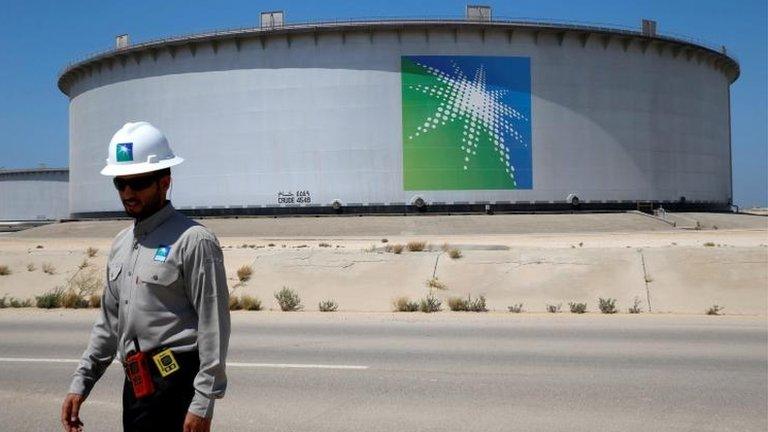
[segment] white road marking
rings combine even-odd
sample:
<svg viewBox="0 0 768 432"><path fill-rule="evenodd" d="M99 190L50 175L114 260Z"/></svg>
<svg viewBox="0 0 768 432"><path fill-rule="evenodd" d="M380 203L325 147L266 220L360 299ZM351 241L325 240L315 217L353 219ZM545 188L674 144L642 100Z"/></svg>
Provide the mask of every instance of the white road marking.
<svg viewBox="0 0 768 432"><path fill-rule="evenodd" d="M299 368L322 369L331 369L354 370L364 370L369 368L369 366L353 365L334 365L312 364L282 364L260 363L249 363L227 362L227 367L259 368Z"/></svg>
<svg viewBox="0 0 768 432"><path fill-rule="evenodd" d="M248 368L270 368L325 369L348 370L364 370L369 369L369 366L355 365L335 365L313 364L301 364L261 363L227 362L227 367ZM80 359L41 358L16 358L0 357L0 362L35 363L72 363L76 364L80 362ZM116 359L113 363L119 363Z"/></svg>

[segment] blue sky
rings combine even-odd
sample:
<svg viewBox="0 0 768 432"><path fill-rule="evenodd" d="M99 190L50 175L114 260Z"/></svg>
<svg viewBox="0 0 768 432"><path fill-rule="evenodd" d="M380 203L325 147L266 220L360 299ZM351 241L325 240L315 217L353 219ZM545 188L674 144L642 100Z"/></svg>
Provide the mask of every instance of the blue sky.
<svg viewBox="0 0 768 432"><path fill-rule="evenodd" d="M56 87L57 76L63 66L90 53L111 48L116 34L129 33L133 42L174 35L226 28L256 26L261 10L285 10L287 22L330 19L445 16L462 17L467 1L332 1L223 1L175 0L153 1L4 0L0 5L0 146L0 167L11 168L34 167L42 163L51 166L68 166L68 100ZM563 20L637 27L643 17L658 20L660 33L685 35L717 45L725 45L741 64L742 75L732 88L732 119L735 204L768 206L768 62L766 46L768 42L768 10L765 0L739 0L728 2L720 0L613 0L515 0L472 2L491 5L495 17Z"/></svg>

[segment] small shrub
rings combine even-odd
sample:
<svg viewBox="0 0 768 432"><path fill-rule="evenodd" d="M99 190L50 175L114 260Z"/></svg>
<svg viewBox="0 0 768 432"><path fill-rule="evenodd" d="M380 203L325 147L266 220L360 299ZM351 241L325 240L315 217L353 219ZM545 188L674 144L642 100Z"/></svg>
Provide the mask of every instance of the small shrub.
<svg viewBox="0 0 768 432"><path fill-rule="evenodd" d="M582 314L586 312L587 308L587 305L588 304L584 303L568 302L570 310L571 313Z"/></svg>
<svg viewBox="0 0 768 432"><path fill-rule="evenodd" d="M57 308L61 307L62 302L62 298L64 294L64 289L61 287L57 287L39 296L35 297L37 307L46 309Z"/></svg>
<svg viewBox="0 0 768 432"><path fill-rule="evenodd" d="M10 307L15 308L26 308L31 307L33 303L32 299L20 300L22 299L11 298L9 304Z"/></svg>
<svg viewBox="0 0 768 432"><path fill-rule="evenodd" d="M583 242L579 242L578 246L581 247L583 247Z"/></svg>
<svg viewBox="0 0 768 432"><path fill-rule="evenodd" d="M476 312L487 312L488 310L486 306L486 300L485 296L481 295L475 299L471 299L468 295L468 305L469 311Z"/></svg>
<svg viewBox="0 0 768 432"><path fill-rule="evenodd" d="M103 286L103 281L97 269L91 268L90 270L77 273L69 282L68 291L72 291L78 297L83 299L83 301L91 295L97 293L99 289Z"/></svg>
<svg viewBox="0 0 768 432"><path fill-rule="evenodd" d="M99 308L101 307L101 303L102 295L97 293L93 293L95 294L91 294L88 298L88 304L90 308Z"/></svg>
<svg viewBox="0 0 768 432"><path fill-rule="evenodd" d="M461 250L457 249L458 248L453 248L448 251L449 256L453 259L458 259L462 257L463 256Z"/></svg>
<svg viewBox="0 0 768 432"><path fill-rule="evenodd" d="M396 244L392 246L392 253L396 254L400 254L403 252L404 248L404 246L400 244Z"/></svg>
<svg viewBox="0 0 768 432"><path fill-rule="evenodd" d="M451 311L468 311L469 307L467 299L460 297L449 297L447 301L448 306Z"/></svg>
<svg viewBox="0 0 768 432"><path fill-rule="evenodd" d="M309 246L306 244L303 244L295 246L295 248L306 248Z"/></svg>
<svg viewBox="0 0 768 432"><path fill-rule="evenodd" d="M708 247L714 247L716 246L714 242L705 242L703 245L703 246Z"/></svg>
<svg viewBox="0 0 768 432"><path fill-rule="evenodd" d="M5 265L0 265L0 276L3 276L10 275L12 272L9 266Z"/></svg>
<svg viewBox="0 0 768 432"><path fill-rule="evenodd" d="M77 309L84 308L88 308L88 300L76 292L72 288L63 293L61 300L61 307Z"/></svg>
<svg viewBox="0 0 768 432"><path fill-rule="evenodd" d="M515 304L508 306L509 313L510 312L515 313L519 313L523 312L523 304L521 303L517 304Z"/></svg>
<svg viewBox="0 0 768 432"><path fill-rule="evenodd" d="M371 244L368 248L364 248L363 251L369 253L377 252L376 251L376 246L375 244Z"/></svg>
<svg viewBox="0 0 768 432"><path fill-rule="evenodd" d="M89 247L86 249L86 253L87 257L92 258L96 256L98 252L98 249L93 247Z"/></svg>
<svg viewBox="0 0 768 432"><path fill-rule="evenodd" d="M386 238L384 238L380 240L382 241L380 242L384 243L388 243L388 239Z"/></svg>
<svg viewBox="0 0 768 432"><path fill-rule="evenodd" d="M444 252L448 252L451 248L451 246L446 242L447 243L443 243L442 247L441 245L441 250Z"/></svg>
<svg viewBox="0 0 768 432"><path fill-rule="evenodd" d="M300 298L297 292L289 288L284 286L281 290L275 293L274 296L278 303L282 311L297 311L303 308L300 301Z"/></svg>
<svg viewBox="0 0 768 432"><path fill-rule="evenodd" d="M322 242L318 244L319 247L324 248L329 248L332 246L328 243Z"/></svg>
<svg viewBox="0 0 768 432"><path fill-rule="evenodd" d="M412 242L408 242L406 246L409 251L413 252L417 252L424 251L426 247L426 242L422 241L410 241Z"/></svg>
<svg viewBox="0 0 768 432"><path fill-rule="evenodd" d="M242 294L239 299L239 304L242 309L248 311L260 311L262 308L262 304L260 299L254 296L246 295L248 294Z"/></svg>
<svg viewBox="0 0 768 432"><path fill-rule="evenodd" d="M248 248L248 244L243 244L239 246L241 247L239 248Z"/></svg>
<svg viewBox="0 0 768 432"><path fill-rule="evenodd" d="M80 270L84 269L89 266L89 261L88 263L87 259L84 259L78 266L78 267Z"/></svg>
<svg viewBox="0 0 768 432"><path fill-rule="evenodd" d="M556 304L558 305L551 304L547 304L546 307L547 312L552 313L559 313L561 309L562 304Z"/></svg>
<svg viewBox="0 0 768 432"><path fill-rule="evenodd" d="M34 263L28 263L27 266L27 270L28 272L32 272L32 271L36 270L36 265L35 267Z"/></svg>
<svg viewBox="0 0 768 432"><path fill-rule="evenodd" d="M55 274L56 270L54 265L50 263L47 262L42 264L42 269L44 273L51 275Z"/></svg>
<svg viewBox="0 0 768 432"><path fill-rule="evenodd" d="M438 312L442 310L441 306L443 302L437 298L433 293L429 293L426 297L420 300L419 305L419 311L426 313Z"/></svg>
<svg viewBox="0 0 768 432"><path fill-rule="evenodd" d="M599 307L600 311L604 314L613 314L618 312L616 305L616 299L610 298L599 298Z"/></svg>
<svg viewBox="0 0 768 432"><path fill-rule="evenodd" d="M229 310L231 311L240 310L242 309L242 305L240 303L238 296L231 295L229 298Z"/></svg>
<svg viewBox="0 0 768 432"><path fill-rule="evenodd" d="M411 300L405 296L394 298L393 303L393 307L395 312L416 312L419 308L419 303Z"/></svg>
<svg viewBox="0 0 768 432"><path fill-rule="evenodd" d="M426 286L431 289L434 289L443 290L447 288L447 285L443 282L440 281L438 277L433 277L425 282Z"/></svg>
<svg viewBox="0 0 768 432"><path fill-rule="evenodd" d="M6 308L9 306L6 302L7 297L7 293L5 296L1 297L0 298L0 309Z"/></svg>
<svg viewBox="0 0 768 432"><path fill-rule="evenodd" d="M42 245L38 245L37 244L36 249L42 249L45 247Z"/></svg>
<svg viewBox="0 0 768 432"><path fill-rule="evenodd" d="M713 315L718 316L716 315L721 315L721 313L724 309L725 308L716 304L715 304L706 310L706 314L709 315Z"/></svg>
<svg viewBox="0 0 768 432"><path fill-rule="evenodd" d="M641 303L642 305L642 303L638 297L635 297L633 302L633 306L627 309L630 314L638 314L642 312Z"/></svg>
<svg viewBox="0 0 768 432"><path fill-rule="evenodd" d="M240 282L244 282L248 281L251 277L253 273L253 268L249 265L242 265L237 271L237 275Z"/></svg>
<svg viewBox="0 0 768 432"><path fill-rule="evenodd" d="M333 300L324 300L324 301L319 302L318 307L321 312L333 312L337 310L338 308L338 304Z"/></svg>
<svg viewBox="0 0 768 432"><path fill-rule="evenodd" d="M274 243L270 243L269 242L268 247L275 247L275 244Z"/></svg>

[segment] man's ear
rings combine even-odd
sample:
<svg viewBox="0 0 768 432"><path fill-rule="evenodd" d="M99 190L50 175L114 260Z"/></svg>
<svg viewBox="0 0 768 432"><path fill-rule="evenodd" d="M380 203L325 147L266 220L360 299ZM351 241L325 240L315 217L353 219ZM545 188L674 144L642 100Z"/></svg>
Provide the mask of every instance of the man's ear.
<svg viewBox="0 0 768 432"><path fill-rule="evenodd" d="M165 197L170 187L171 183L171 176L169 175L165 175L159 179L159 183L161 191L162 191L163 197Z"/></svg>

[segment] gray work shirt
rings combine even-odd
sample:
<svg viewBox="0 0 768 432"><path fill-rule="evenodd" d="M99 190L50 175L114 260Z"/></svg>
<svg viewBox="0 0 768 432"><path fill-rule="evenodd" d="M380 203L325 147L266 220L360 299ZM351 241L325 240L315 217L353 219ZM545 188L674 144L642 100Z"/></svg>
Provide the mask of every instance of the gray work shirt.
<svg viewBox="0 0 768 432"><path fill-rule="evenodd" d="M214 399L224 397L227 383L225 364L230 333L229 295L223 261L223 254L217 239L208 229L181 214L168 202L161 210L123 230L115 237L109 256L100 314L93 327L89 344L73 376L70 392L87 396L116 355L121 362L134 347L132 339L137 337L142 352L166 346L176 352L199 350L200 368L194 380L195 394L189 408L190 412L203 417L212 417Z"/></svg>

